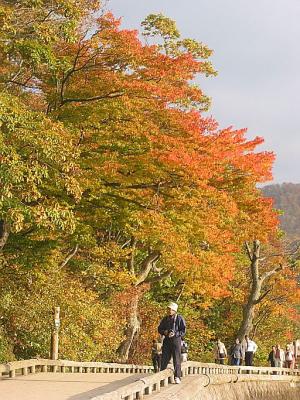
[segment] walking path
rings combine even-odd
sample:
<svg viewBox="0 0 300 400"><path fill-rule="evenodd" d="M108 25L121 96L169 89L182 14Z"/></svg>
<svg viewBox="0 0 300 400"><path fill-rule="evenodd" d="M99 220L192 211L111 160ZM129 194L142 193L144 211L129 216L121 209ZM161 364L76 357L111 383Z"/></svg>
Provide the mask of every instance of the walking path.
<svg viewBox="0 0 300 400"><path fill-rule="evenodd" d="M45 373L41 374L34 374L26 376L19 376L13 379L5 378L0 379L0 400L88 400L98 395L113 391L123 386L136 381L146 376L148 374L134 374L120 373L116 374L100 373L64 373Z"/></svg>

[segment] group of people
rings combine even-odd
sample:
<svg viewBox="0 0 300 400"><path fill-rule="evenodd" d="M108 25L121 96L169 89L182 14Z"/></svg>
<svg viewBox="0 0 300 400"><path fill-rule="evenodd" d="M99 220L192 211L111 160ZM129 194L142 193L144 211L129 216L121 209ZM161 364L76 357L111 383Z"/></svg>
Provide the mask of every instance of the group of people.
<svg viewBox="0 0 300 400"><path fill-rule="evenodd" d="M287 344L285 350L281 348L279 344L275 345L277 346L273 346L271 352L269 353L268 360L270 363L271 367L277 367L294 368L295 366L295 356L293 348L294 348L293 344Z"/></svg>
<svg viewBox="0 0 300 400"><path fill-rule="evenodd" d="M223 342L218 338L216 342L214 348L214 356L215 362L221 364L225 364L225 360L229 358L229 364L237 366L242 365L243 360L246 366L253 366L253 361L254 355L257 350L258 346L252 339L246 335L242 342L237 338L235 342L231 347L228 354L226 347Z"/></svg>
<svg viewBox="0 0 300 400"><path fill-rule="evenodd" d="M157 340L153 340L152 347L152 359L155 373L166 369L172 357L173 360L175 383L181 383L181 362L187 361L188 346L183 339L186 333L186 324L184 318L179 314L177 314L178 306L176 303L170 303L167 308L167 315L159 322L158 331L161 337ZM223 342L218 338L214 346L214 358L216 363L224 364L227 359L231 365L238 365L252 366L254 355L258 348L257 344L246 335L243 340L236 339L235 343L230 348L228 352ZM294 368L295 364L295 357L292 344L286 346L285 350L281 349L278 344L272 348L268 358L271 367L281 367Z"/></svg>
<svg viewBox="0 0 300 400"><path fill-rule="evenodd" d="M225 360L228 359L228 364L239 366L244 362L244 366L253 366L253 361L254 355L258 348L257 344L246 335L242 342L237 338L235 342L231 347L228 354L226 347L223 342L219 338L216 342L214 348L214 354L215 362L221 364L225 364ZM271 367L279 367L294 368L295 364L295 357L292 344L287 345L285 350L281 349L280 345L273 346L268 358Z"/></svg>

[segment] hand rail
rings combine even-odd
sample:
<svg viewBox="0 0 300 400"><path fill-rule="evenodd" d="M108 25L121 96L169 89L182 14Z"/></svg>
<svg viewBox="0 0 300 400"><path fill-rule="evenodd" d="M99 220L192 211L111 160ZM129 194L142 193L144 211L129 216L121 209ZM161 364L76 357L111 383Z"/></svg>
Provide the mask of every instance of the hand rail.
<svg viewBox="0 0 300 400"><path fill-rule="evenodd" d="M150 375L153 370L153 366L115 363L91 362L81 362L66 360L30 359L0 364L0 376L7 375L12 378L18 373L25 375L37 372L74 372L85 373L89 372L96 373L148 373L149 375L133 383L122 387L115 391L95 397L90 400L118 400L122 399L126 400L143 399L145 395L149 395L153 392L159 392L161 387L165 387L174 382L173 370L169 368L163 371ZM182 364L182 373L183 377L189 375L200 375L203 379L203 386L216 383L236 382L246 380L285 380L300 383L300 369L277 368L263 367L234 366L220 365L212 363L205 363L188 361Z"/></svg>
<svg viewBox="0 0 300 400"><path fill-rule="evenodd" d="M269 380L275 380L295 382L300 382L300 370L293 370L285 368L254 367L240 366L231 366L188 361L182 364L182 373L183 377L189 375L199 375L203 380L202 385L205 387L211 384L215 384L228 383L240 381ZM150 376L145 377L135 382L125 386L115 391L94 397L90 400L118 400L122 399L127 400L142 400L145 395L149 395L155 392L160 392L161 387L165 387L174 382L173 369L167 369Z"/></svg>
<svg viewBox="0 0 300 400"><path fill-rule="evenodd" d="M153 368L152 366L137 365L131 364L112 363L94 362L79 362L67 360L59 360L37 359L28 359L30 360L25 360L9 362L4 364L0 364L0 377L3 375L8 375L12 378L15 377L17 372L23 375L27 375L30 373L35 373L36 371L43 372L75 372L84 373L88 372L97 373L148 373L152 372Z"/></svg>

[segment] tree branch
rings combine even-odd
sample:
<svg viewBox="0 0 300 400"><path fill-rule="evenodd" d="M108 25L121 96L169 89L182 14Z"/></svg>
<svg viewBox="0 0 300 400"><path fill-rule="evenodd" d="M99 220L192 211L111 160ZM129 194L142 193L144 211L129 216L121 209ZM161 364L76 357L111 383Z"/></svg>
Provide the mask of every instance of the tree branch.
<svg viewBox="0 0 300 400"><path fill-rule="evenodd" d="M61 106L67 103L76 102L80 103L89 102L105 99L109 99L123 96L125 93L125 91L116 91L118 92L113 92L103 95L96 96L92 97L84 98L67 98L62 100L61 102Z"/></svg>
<svg viewBox="0 0 300 400"><path fill-rule="evenodd" d="M135 252L137 242L136 238L132 237L130 241L131 251L130 256L129 254L129 259L127 260L127 264L130 271L133 276L135 273L135 268L134 264Z"/></svg>
<svg viewBox="0 0 300 400"><path fill-rule="evenodd" d="M149 283L151 284L162 281L163 280L171 276L172 275L172 271L168 271L160 275L157 275L151 278L147 278L145 281L145 283Z"/></svg>
<svg viewBox="0 0 300 400"><path fill-rule="evenodd" d="M67 256L64 261L60 264L60 268L61 268L65 267L70 260L75 256L77 252L79 247L77 243L73 250L71 250L71 251Z"/></svg>
<svg viewBox="0 0 300 400"><path fill-rule="evenodd" d="M252 256L250 247L248 243L249 242L245 242L246 251L248 256L250 260L251 262L252 260Z"/></svg>
<svg viewBox="0 0 300 400"><path fill-rule="evenodd" d="M261 282L263 282L267 279L269 278L273 275L282 270L283 270L283 266L281 263L279 266L270 271L268 271L263 274L262 274L260 278Z"/></svg>
<svg viewBox="0 0 300 400"><path fill-rule="evenodd" d="M137 286L144 282L147 278L153 266L153 263L157 261L160 258L161 254L159 251L153 251L145 258L141 265L141 270L139 274L137 275L136 279L135 286Z"/></svg>
<svg viewBox="0 0 300 400"><path fill-rule="evenodd" d="M258 304L272 291L272 288L271 288L267 290L265 290L267 291L258 298L258 299L253 302L253 304L257 305Z"/></svg>

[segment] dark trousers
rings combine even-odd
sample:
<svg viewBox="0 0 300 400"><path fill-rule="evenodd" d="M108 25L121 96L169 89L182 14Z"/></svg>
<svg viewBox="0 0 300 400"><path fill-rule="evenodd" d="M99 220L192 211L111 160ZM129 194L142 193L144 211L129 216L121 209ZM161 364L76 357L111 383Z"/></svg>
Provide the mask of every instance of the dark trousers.
<svg viewBox="0 0 300 400"><path fill-rule="evenodd" d="M246 351L245 354L245 365L248 366L252 366L253 364L253 359L254 353L249 351Z"/></svg>
<svg viewBox="0 0 300 400"><path fill-rule="evenodd" d="M154 354L152 357L152 361L154 369L154 371L155 373L160 371L161 369L161 358L162 358L161 354Z"/></svg>
<svg viewBox="0 0 300 400"><path fill-rule="evenodd" d="M162 354L161 369L162 370L166 369L168 364L170 361L171 357L173 358L174 370L174 376L180 378L181 378L181 337L177 337L169 338L166 337L163 342L162 350Z"/></svg>

